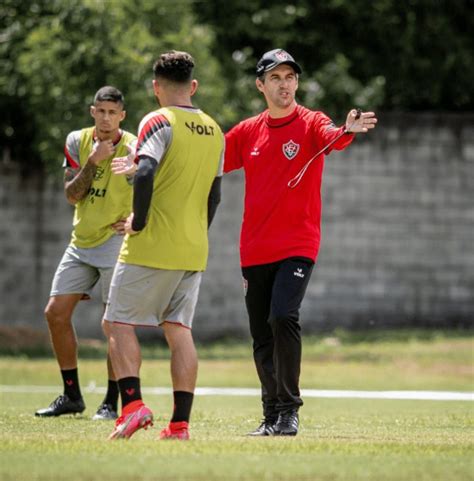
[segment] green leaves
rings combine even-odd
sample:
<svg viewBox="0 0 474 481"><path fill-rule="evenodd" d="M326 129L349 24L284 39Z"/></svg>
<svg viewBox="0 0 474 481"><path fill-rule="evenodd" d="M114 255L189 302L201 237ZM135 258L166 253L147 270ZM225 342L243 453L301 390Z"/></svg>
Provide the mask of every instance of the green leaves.
<svg viewBox="0 0 474 481"><path fill-rule="evenodd" d="M29 2L31 8L25 8L22 0L8 0L3 8L6 29L0 43L2 56L0 82L0 107L8 114L0 120L0 138L3 144L11 147L14 158L25 164L31 165L31 158L39 159L48 172L61 173L64 140L68 132L93 124L88 111L94 94L103 85L114 85L125 93L127 118L122 125L134 133L142 116L157 107L152 90L152 64L160 53L171 48L187 50L195 57L198 65L196 72L202 86L195 101L212 114L218 111L225 95L224 82L218 63L210 53L213 40L212 30L196 23L190 2L156 2L145 0L115 0L111 2L90 0ZM24 141L25 130L29 130L28 141Z"/></svg>
<svg viewBox="0 0 474 481"><path fill-rule="evenodd" d="M27 166L46 166L49 172L60 172L64 139L68 131L92 124L88 108L97 89L108 83L117 87L125 94L127 114L123 127L134 132L142 116L157 107L152 90L152 63L161 52L171 49L188 50L197 60L196 77L201 84L194 101L219 121L225 130L243 118L261 111L266 106L255 86L255 63L265 51L278 47L288 49L302 66L298 99L310 108L323 110L340 122L351 107L391 110L473 110L472 85L474 66L471 44L472 17L469 0L451 2L375 0L369 4L363 0L333 0L324 2L277 0L215 0L211 1L175 0L3 0L0 7L0 142L13 159Z"/></svg>

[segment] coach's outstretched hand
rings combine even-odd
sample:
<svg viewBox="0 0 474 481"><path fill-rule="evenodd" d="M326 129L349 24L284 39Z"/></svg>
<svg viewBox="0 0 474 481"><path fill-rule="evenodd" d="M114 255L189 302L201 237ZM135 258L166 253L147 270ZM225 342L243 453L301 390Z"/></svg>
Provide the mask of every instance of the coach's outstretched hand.
<svg viewBox="0 0 474 481"><path fill-rule="evenodd" d="M353 109L348 113L345 125L347 133L367 133L371 129L375 128L377 121L377 119L374 112L361 112L355 109Z"/></svg>

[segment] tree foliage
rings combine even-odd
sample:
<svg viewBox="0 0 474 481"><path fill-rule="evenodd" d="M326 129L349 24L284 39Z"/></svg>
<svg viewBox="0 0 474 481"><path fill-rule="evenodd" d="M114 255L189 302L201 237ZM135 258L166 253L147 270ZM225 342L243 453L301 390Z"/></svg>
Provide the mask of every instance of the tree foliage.
<svg viewBox="0 0 474 481"><path fill-rule="evenodd" d="M158 54L169 49L188 50L195 58L197 63L196 74L202 85L196 96L196 104L217 114L222 106L225 91L217 61L210 52L213 39L212 31L196 23L190 3L181 1L159 3L149 0L116 0L108 2L93 0L49 0L39 1L7 0L1 7L5 30L1 45L0 104L9 114L0 121L2 144L9 149L13 158L24 159L25 169L43 163L51 170L60 170L64 140L68 131L90 125L89 107L95 92L103 85L114 85L124 92L128 117L122 126L134 132L142 116L157 107L152 91L152 65Z"/></svg>
<svg viewBox="0 0 474 481"><path fill-rule="evenodd" d="M160 52L174 48L189 51L197 60L196 78L201 82L195 101L227 128L242 118L260 111L265 105L255 86L255 63L265 51L278 47L289 50L302 65L304 72L300 79L299 100L310 108L322 109L339 122L351 106L389 110L473 110L472 85L474 70L472 52L473 0L329 0L322 2L307 0L67 0L3 0L0 6L0 138L3 154L23 163L27 170L44 165L51 171L60 171L63 144L66 132L91 124L88 109L96 90L106 84L115 85L125 93L128 114L124 127L134 132L141 117L156 106L151 89L152 63Z"/></svg>
<svg viewBox="0 0 474 481"><path fill-rule="evenodd" d="M351 104L363 107L378 107L387 110L470 110L474 108L472 81L474 77L474 62L472 54L472 39L474 7L473 0L372 0L328 0L321 2L310 0L216 0L200 4L199 13L200 19L213 25L219 47L217 54L226 71L233 71L233 78L241 78L244 73L251 74L258 59L265 51L278 47L286 49L302 64L304 72L301 78L301 96L308 101L310 106L330 109L333 115L345 113ZM245 110L246 86L236 82L232 96L237 110Z"/></svg>

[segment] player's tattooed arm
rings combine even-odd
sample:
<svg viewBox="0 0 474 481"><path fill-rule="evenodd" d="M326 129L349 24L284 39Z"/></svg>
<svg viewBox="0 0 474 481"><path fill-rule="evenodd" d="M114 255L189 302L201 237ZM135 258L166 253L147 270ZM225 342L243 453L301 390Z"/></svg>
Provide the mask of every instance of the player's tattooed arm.
<svg viewBox="0 0 474 481"><path fill-rule="evenodd" d="M76 169L69 167L65 168L64 179L64 185L66 198L70 204L74 205L78 202L86 197L94 177L98 166L90 162L87 162L82 169Z"/></svg>
<svg viewBox="0 0 474 481"><path fill-rule="evenodd" d="M111 140L105 140L103 141L99 141L89 156L87 161L81 169L66 168L64 181L65 189L65 194L68 202L74 205L78 202L86 197L93 180L96 173L98 164L104 160L112 156L115 152L115 148Z"/></svg>

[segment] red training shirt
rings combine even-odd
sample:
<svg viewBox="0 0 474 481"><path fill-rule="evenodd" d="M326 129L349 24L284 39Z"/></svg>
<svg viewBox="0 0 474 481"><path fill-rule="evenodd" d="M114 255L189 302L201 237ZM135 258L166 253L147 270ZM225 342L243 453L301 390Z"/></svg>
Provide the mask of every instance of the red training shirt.
<svg viewBox="0 0 474 481"><path fill-rule="evenodd" d="M321 203L321 183L325 155L321 155L312 162L299 184L293 190L287 184L317 152L342 133L343 127L337 128L325 114L298 105L292 113L284 118L274 119L269 116L268 110L256 116L243 121L231 129L226 135L224 173L243 167L245 172L245 201L240 243L241 263L242 267L269 263L294 256L301 256L316 260L320 245ZM355 134L345 134L324 153L334 149L341 150L352 142Z"/></svg>

